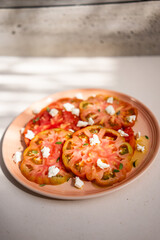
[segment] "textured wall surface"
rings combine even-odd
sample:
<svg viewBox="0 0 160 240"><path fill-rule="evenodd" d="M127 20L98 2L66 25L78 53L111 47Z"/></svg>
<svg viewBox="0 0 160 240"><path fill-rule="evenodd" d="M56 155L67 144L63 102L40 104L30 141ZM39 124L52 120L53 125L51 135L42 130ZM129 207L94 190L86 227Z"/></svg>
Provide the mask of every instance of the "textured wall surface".
<svg viewBox="0 0 160 240"><path fill-rule="evenodd" d="M96 56L120 56L153 55L160 55L160 1L154 1L152 2L131 3L107 5L62 7L17 9L0 9L0 31L1 35L0 40L0 55L27 56L87 56L91 57Z"/></svg>

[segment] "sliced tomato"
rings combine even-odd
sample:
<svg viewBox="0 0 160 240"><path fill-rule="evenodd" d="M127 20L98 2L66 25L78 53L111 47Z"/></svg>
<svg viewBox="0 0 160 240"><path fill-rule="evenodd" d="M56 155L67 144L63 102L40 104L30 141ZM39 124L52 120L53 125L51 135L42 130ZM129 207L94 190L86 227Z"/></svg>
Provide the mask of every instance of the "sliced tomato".
<svg viewBox="0 0 160 240"><path fill-rule="evenodd" d="M89 97L87 100L80 103L81 116L82 120L87 121L90 117L94 120L94 124L98 124L108 128L111 128L117 130L124 127L131 127L134 125L137 118L137 113L138 115L137 109L132 106L128 103L121 100L117 98L113 97L113 103L109 103L107 100L112 97L108 96L102 95L98 95L95 97ZM108 106L112 106L115 113L111 115L112 114L108 113L106 109ZM128 117L134 115L136 116L135 120L131 120L129 121Z"/></svg>
<svg viewBox="0 0 160 240"><path fill-rule="evenodd" d="M125 137L125 141L129 143L132 147L134 150L135 148L136 142L133 129L130 127L128 127L124 129L124 132L128 134L130 136Z"/></svg>
<svg viewBox="0 0 160 240"><path fill-rule="evenodd" d="M36 135L31 141L29 147L26 148L23 154L23 159L20 165L20 169L23 175L30 181L34 182L38 184L60 184L68 180L71 176L71 174L67 172L64 166L61 158L62 152L62 147L65 141L71 137L71 132L61 129L53 129L51 130L47 130ZM48 177L49 167L51 167L52 166L56 166L59 170L59 171L57 175L52 177ZM48 157L44 158L41 150L45 147L49 148L50 151L50 155Z"/></svg>
<svg viewBox="0 0 160 240"><path fill-rule="evenodd" d="M91 181L95 181L97 184L107 186L122 180L126 177L126 173L130 171L132 167L130 160L133 154L133 150L129 143L125 142L125 139L116 131L112 129L108 129L104 127L98 125L94 125L82 129L74 133L71 139L67 140L64 145L63 148L62 160L67 169L72 171L76 175L80 177ZM103 169L98 165L98 159L99 159L108 166ZM92 140L95 136L99 138L99 143L94 142L94 146Z"/></svg>
<svg viewBox="0 0 160 240"><path fill-rule="evenodd" d="M24 133L24 139L27 146L29 145L30 141L25 135L26 135L28 130L31 130L35 135L39 133L48 129L59 128L66 129L64 130L72 129L76 131L80 129L77 125L78 122L80 118L74 114L70 112L65 110L63 104L68 103L72 104L77 108L78 108L81 101L81 100L74 98L64 98L62 99L57 100L59 101L54 102L42 109L40 113L38 114L26 124L25 130ZM52 109L56 109L58 111L57 115L53 117L49 114Z"/></svg>

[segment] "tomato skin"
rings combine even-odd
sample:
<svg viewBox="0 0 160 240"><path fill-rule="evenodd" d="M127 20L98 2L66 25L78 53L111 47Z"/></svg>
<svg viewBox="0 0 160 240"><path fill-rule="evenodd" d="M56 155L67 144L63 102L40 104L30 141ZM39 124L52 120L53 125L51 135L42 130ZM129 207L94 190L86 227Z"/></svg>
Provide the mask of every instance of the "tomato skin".
<svg viewBox="0 0 160 240"><path fill-rule="evenodd" d="M125 136L125 141L129 143L132 147L134 150L135 148L136 142L133 129L130 127L128 127L124 129L124 132L128 134L130 136L126 137Z"/></svg>
<svg viewBox="0 0 160 240"><path fill-rule="evenodd" d="M116 131L112 129L108 129L98 125L94 125L82 129L76 132L72 136L72 138L66 141L63 147L62 161L67 169L72 171L76 175L84 179L91 181L93 181L99 185L106 186L121 181L126 177L126 173L130 171L132 167L130 160L133 154L133 150L129 143L125 142L125 139ZM97 164L97 161L99 158L103 160L104 163L109 164L109 168L105 169L100 168ZM90 143L90 139L92 138L95 133L98 137L100 142L92 146ZM126 149L124 153L120 153L122 149ZM103 179L103 174L109 175ZM121 163L121 168L119 167Z"/></svg>
<svg viewBox="0 0 160 240"><path fill-rule="evenodd" d="M72 175L71 173L67 172L62 162L61 156L62 154L62 147L64 142L71 137L71 132L61 129L50 129L52 130L47 130L43 132L38 133L31 141L30 144L25 150L23 154L23 159L20 165L20 169L23 175L30 181L34 182L38 184L52 184L54 185L61 184L67 181ZM48 175L49 167L51 166L55 166L59 168L59 172L56 176L49 178ZM41 151L44 147L44 146L49 148L50 150L50 155L46 158L44 158L42 153Z"/></svg>
<svg viewBox="0 0 160 240"><path fill-rule="evenodd" d="M88 121L89 117L91 116L95 123L103 126L107 128L111 128L115 130L117 130L124 127L130 127L134 126L136 120L131 122L127 121L127 117L131 115L135 115L137 120L138 110L132 106L128 103L121 100L115 97L113 97L113 103L108 103L107 100L109 96L102 95L98 95L94 97L90 97L86 100L80 103L81 117L82 121ZM112 116L108 112L107 114L106 108L110 105L114 108L115 112Z"/></svg>
<svg viewBox="0 0 160 240"><path fill-rule="evenodd" d="M66 103L70 103L74 105L75 107L79 107L81 100L79 100L75 98L64 98L57 100L57 101L50 104L41 110L42 111L38 114L32 119L27 123L23 134L26 145L28 146L30 142L31 141L27 138L25 136L28 130L30 130L35 133L35 135L39 133L40 132L47 130L47 129L60 128L67 130L72 129L75 131L79 130L81 128L76 126L80 118L72 113L65 110L63 104ZM54 117L53 117L49 114L49 110L54 109L52 108L56 108L58 110L58 114Z"/></svg>

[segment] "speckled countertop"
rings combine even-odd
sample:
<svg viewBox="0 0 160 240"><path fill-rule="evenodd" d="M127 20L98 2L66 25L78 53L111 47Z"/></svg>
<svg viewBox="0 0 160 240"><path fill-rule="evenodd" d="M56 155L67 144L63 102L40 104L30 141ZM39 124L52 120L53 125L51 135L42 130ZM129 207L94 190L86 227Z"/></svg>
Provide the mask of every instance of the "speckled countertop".
<svg viewBox="0 0 160 240"><path fill-rule="evenodd" d="M90 6L81 6L38 8L14 9L0 9L0 30L1 34L0 43L0 55L40 56L113 56L146 55L160 55L160 1L152 1L150 2L129 3L121 4Z"/></svg>

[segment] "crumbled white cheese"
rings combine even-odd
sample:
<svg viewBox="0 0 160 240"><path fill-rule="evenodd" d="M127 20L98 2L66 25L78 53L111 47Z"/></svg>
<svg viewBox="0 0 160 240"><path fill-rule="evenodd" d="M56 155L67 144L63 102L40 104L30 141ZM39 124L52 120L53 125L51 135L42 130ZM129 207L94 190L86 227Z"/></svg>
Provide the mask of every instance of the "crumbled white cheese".
<svg viewBox="0 0 160 240"><path fill-rule="evenodd" d="M84 184L84 183L79 177L75 177L75 187L80 188L82 188Z"/></svg>
<svg viewBox="0 0 160 240"><path fill-rule="evenodd" d="M20 132L22 133L20 134L23 134L25 129L26 128L21 128Z"/></svg>
<svg viewBox="0 0 160 240"><path fill-rule="evenodd" d="M77 116L79 116L80 112L79 108L73 108L71 112L73 112L71 113Z"/></svg>
<svg viewBox="0 0 160 240"><path fill-rule="evenodd" d="M118 131L122 137L124 136L125 137L130 136L128 134L123 131L124 130L119 129Z"/></svg>
<svg viewBox="0 0 160 240"><path fill-rule="evenodd" d="M69 131L74 132L76 132L72 129L69 129Z"/></svg>
<svg viewBox="0 0 160 240"><path fill-rule="evenodd" d="M145 148L145 146L140 146L142 145L137 144L137 150L141 152L144 152Z"/></svg>
<svg viewBox="0 0 160 240"><path fill-rule="evenodd" d="M76 96L77 99L83 100L84 98L82 94L81 93L77 93Z"/></svg>
<svg viewBox="0 0 160 240"><path fill-rule="evenodd" d="M141 133L139 132L137 132L135 136L137 140L138 139L141 137Z"/></svg>
<svg viewBox="0 0 160 240"><path fill-rule="evenodd" d="M69 103L66 103L62 105L64 106L64 107L66 111L72 112L71 111L76 107L74 105Z"/></svg>
<svg viewBox="0 0 160 240"><path fill-rule="evenodd" d="M33 108L33 113L36 114L40 113L41 109L42 108L38 107L34 109Z"/></svg>
<svg viewBox="0 0 160 240"><path fill-rule="evenodd" d="M89 139L90 143L90 145L95 145L100 143L100 141L98 135L94 134L93 133L93 138L91 138Z"/></svg>
<svg viewBox="0 0 160 240"><path fill-rule="evenodd" d="M105 110L106 110L106 112L110 115L114 115L115 113L115 111L112 105L108 105L110 106L107 106Z"/></svg>
<svg viewBox="0 0 160 240"><path fill-rule="evenodd" d="M132 122L131 123L136 120L136 115L130 115L132 116L127 116L127 118L126 118L128 122Z"/></svg>
<svg viewBox="0 0 160 240"><path fill-rule="evenodd" d="M43 157L44 158L48 158L50 154L50 148L46 147L45 147L42 149L41 150Z"/></svg>
<svg viewBox="0 0 160 240"><path fill-rule="evenodd" d="M58 114L58 110L56 109L51 109L49 112L49 114L53 117L54 117Z"/></svg>
<svg viewBox="0 0 160 240"><path fill-rule="evenodd" d="M97 160L97 166L101 168L102 169L109 168L110 166L111 165L103 162L102 161L100 158Z"/></svg>
<svg viewBox="0 0 160 240"><path fill-rule="evenodd" d="M33 131L29 130L27 130L27 134L26 132L25 137L29 139L29 140L33 139L35 135Z"/></svg>
<svg viewBox="0 0 160 240"><path fill-rule="evenodd" d="M48 170L48 177L50 178L55 176L59 173L60 169L58 167L54 166L50 166Z"/></svg>
<svg viewBox="0 0 160 240"><path fill-rule="evenodd" d="M109 97L107 100L107 103L113 104L113 97Z"/></svg>
<svg viewBox="0 0 160 240"><path fill-rule="evenodd" d="M88 125L88 122L84 121L80 121L80 119L77 124L77 127L84 127Z"/></svg>
<svg viewBox="0 0 160 240"><path fill-rule="evenodd" d="M23 153L18 151L14 154L13 159L13 160L16 164L17 163L21 161L22 154Z"/></svg>
<svg viewBox="0 0 160 240"><path fill-rule="evenodd" d="M93 125L94 124L94 120L90 117L88 121L88 123L89 125Z"/></svg>

